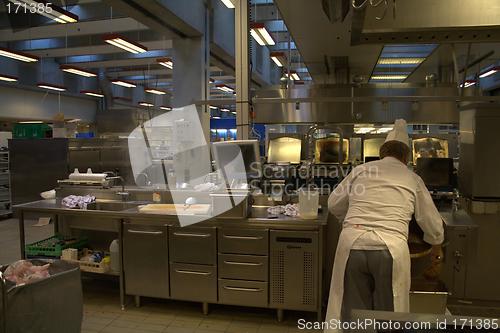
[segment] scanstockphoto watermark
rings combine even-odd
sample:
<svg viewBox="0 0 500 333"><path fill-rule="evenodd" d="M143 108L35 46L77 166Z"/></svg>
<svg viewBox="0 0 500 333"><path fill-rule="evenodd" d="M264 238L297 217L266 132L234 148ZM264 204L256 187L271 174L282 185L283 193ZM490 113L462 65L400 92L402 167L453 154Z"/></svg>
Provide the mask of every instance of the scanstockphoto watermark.
<svg viewBox="0 0 500 333"><path fill-rule="evenodd" d="M441 330L446 331L467 331L472 329L490 331L497 331L500 327L500 319L494 318L462 318L444 319L438 318L428 321L416 321L412 322L408 321L404 322L400 321L384 320L384 321L371 318L365 318L349 321L343 321L336 319L321 322L317 321L311 322L304 319L299 319L297 323L297 328L301 330L355 330L362 331L367 330L374 331L401 331L399 330L408 331L414 330L419 331Z"/></svg>

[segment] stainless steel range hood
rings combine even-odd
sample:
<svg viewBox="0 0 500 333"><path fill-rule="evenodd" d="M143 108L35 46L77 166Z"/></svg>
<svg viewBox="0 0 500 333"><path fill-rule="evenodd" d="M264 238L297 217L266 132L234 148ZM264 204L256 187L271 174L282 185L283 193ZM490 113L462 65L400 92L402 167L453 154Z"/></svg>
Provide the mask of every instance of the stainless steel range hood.
<svg viewBox="0 0 500 333"><path fill-rule="evenodd" d="M358 87L353 87L349 85L312 85L298 88L261 90L257 91L254 98L255 122L268 124L289 123L342 123L346 124L363 123L392 123L395 119L404 118L410 123L429 124L456 124L459 120L456 98L458 92L455 85L440 85L432 87L425 87L406 84L390 84L385 85L365 85Z"/></svg>

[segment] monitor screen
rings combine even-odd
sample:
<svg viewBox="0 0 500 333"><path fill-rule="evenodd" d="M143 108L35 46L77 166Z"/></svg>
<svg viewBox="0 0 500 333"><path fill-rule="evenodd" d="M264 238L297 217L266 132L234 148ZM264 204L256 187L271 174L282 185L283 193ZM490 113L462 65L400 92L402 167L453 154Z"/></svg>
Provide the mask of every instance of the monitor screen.
<svg viewBox="0 0 500 333"><path fill-rule="evenodd" d="M256 140L236 140L232 141L220 142L213 143L212 148L214 158L218 169L222 171L224 178L225 176L230 183L233 180L247 180L259 176L260 172L260 159L258 141Z"/></svg>
<svg viewBox="0 0 500 333"><path fill-rule="evenodd" d="M448 188L453 186L453 159L449 158L418 158L416 172L422 179L428 188L431 189Z"/></svg>

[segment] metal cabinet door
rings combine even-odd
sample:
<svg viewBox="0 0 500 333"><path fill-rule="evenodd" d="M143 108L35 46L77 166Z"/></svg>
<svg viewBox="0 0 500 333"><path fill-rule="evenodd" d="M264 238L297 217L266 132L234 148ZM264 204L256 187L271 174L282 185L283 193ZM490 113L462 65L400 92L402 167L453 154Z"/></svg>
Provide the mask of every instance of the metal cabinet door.
<svg viewBox="0 0 500 333"><path fill-rule="evenodd" d="M169 230L170 262L209 265L216 265L216 227L171 227Z"/></svg>
<svg viewBox="0 0 500 333"><path fill-rule="evenodd" d="M169 298L169 274L168 259L167 226L150 226L135 224L125 224L123 236L123 247L124 265L125 285L126 293L132 295L165 298Z"/></svg>
<svg viewBox="0 0 500 333"><path fill-rule="evenodd" d="M182 300L206 302L217 302L217 274L215 266L203 265L183 264L173 263L170 265L171 275L171 282L172 298Z"/></svg>
<svg viewBox="0 0 500 333"><path fill-rule="evenodd" d="M314 231L285 231L271 230L270 237L270 306L283 309L312 311L317 310L318 306L319 270L319 264L318 253L319 249L318 232Z"/></svg>

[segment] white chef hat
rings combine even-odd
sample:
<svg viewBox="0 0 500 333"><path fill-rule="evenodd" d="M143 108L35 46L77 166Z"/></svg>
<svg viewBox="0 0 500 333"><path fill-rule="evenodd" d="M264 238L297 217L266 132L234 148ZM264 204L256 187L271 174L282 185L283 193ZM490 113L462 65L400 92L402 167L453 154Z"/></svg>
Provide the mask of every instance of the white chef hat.
<svg viewBox="0 0 500 333"><path fill-rule="evenodd" d="M405 120L403 119L396 119L394 125L393 130L391 130L388 134L386 139L385 142L393 140L399 141L405 144L409 147L409 138L407 128L407 124Z"/></svg>

